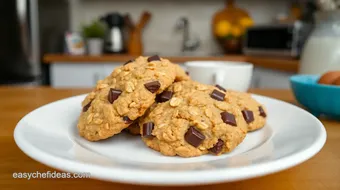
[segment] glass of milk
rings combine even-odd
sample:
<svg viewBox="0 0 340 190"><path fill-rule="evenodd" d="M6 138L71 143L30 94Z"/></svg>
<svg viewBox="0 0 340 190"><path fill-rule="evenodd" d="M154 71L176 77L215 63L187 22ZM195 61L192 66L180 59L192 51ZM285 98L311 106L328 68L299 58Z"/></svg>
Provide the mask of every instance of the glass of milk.
<svg viewBox="0 0 340 190"><path fill-rule="evenodd" d="M316 21L316 25L312 33L305 44L302 52L300 64L299 73L304 74L321 74L327 71L332 70L340 70L340 10L335 10L333 11L327 11L317 12L315 15Z"/></svg>

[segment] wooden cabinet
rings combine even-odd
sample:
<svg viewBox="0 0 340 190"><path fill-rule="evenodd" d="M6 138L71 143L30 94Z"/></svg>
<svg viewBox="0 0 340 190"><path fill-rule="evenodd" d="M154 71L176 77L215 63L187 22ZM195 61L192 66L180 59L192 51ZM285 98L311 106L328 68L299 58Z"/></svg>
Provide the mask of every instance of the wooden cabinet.
<svg viewBox="0 0 340 190"><path fill-rule="evenodd" d="M96 63L90 63L92 62L84 63L78 63L66 62L62 63L58 62L60 63L55 63L51 64L50 70L51 76L51 86L57 88L91 88L95 86L97 81L104 78L109 75L110 75L113 70L122 64L120 62ZM181 66L184 70L185 68L182 63Z"/></svg>
<svg viewBox="0 0 340 190"><path fill-rule="evenodd" d="M252 79L252 83L251 87L254 88L263 88L282 89L288 89L290 88L290 84L289 79L294 73L284 72L268 69L261 68L255 67L254 70Z"/></svg>
<svg viewBox="0 0 340 190"><path fill-rule="evenodd" d="M51 64L51 83L52 87L59 88L69 87L72 88L90 88L94 87L97 81L104 78L110 74L115 68L121 65L121 62L93 63L90 62L86 63L78 63L67 62L63 63L57 63ZM253 75L251 88L271 88L290 89L289 78L293 73L284 72L256 67L255 66ZM179 65L185 70L185 65L181 64Z"/></svg>
<svg viewBox="0 0 340 190"><path fill-rule="evenodd" d="M52 64L50 68L51 78L51 83L52 87L61 88L65 87L78 88L89 88L94 87L98 80L103 79L111 73L114 68L119 66L122 63L106 63L102 64L94 63L83 63L79 64L67 63L58 63L56 64Z"/></svg>
<svg viewBox="0 0 340 190"><path fill-rule="evenodd" d="M122 64L123 63L113 63L111 64L103 64L103 71L104 77L105 77L111 74L114 69Z"/></svg>

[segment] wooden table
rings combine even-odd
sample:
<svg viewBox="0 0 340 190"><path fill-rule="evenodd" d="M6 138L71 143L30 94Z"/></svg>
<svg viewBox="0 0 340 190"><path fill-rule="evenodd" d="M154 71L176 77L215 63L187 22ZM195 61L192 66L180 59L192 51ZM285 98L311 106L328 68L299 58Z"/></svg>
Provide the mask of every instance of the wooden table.
<svg viewBox="0 0 340 190"><path fill-rule="evenodd" d="M16 145L13 138L13 131L17 122L26 114L36 108L52 101L88 92L88 90L53 89L44 87L40 88L18 88L0 87L0 123L1 127L0 138L1 147L0 156L0 189L47 189L51 190L56 189L82 189L80 190L119 189L123 190L130 189L135 189L152 190L160 187L141 186L115 183L105 182L92 179L33 179L29 180L25 179L13 179L13 172L45 172L49 171L53 172L57 170L48 167L33 160L24 154ZM340 190L340 123L323 120L328 136L327 141L323 149L316 156L305 162L293 168L274 174L263 177L237 182L195 187L185 187L185 189L193 189L198 190L203 189L226 190L251 190L255 189L264 190L287 190L291 189L302 190L312 190L317 189L324 190L329 189ZM284 90L253 90L252 92L259 94L273 97L295 104L295 101L291 92ZM162 189L171 189L174 187L165 187Z"/></svg>

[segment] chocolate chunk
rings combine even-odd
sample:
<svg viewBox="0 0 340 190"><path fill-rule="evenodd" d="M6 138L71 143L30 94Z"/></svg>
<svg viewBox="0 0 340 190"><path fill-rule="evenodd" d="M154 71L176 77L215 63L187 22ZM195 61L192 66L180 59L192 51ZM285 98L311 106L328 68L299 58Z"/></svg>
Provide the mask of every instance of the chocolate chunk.
<svg viewBox="0 0 340 190"><path fill-rule="evenodd" d="M227 112L222 112L221 115L221 117L224 123L234 126L237 126L236 119L235 121L235 117L234 115Z"/></svg>
<svg viewBox="0 0 340 190"><path fill-rule="evenodd" d="M165 102L171 99L173 95L173 92L171 91L164 91L164 92L158 95L157 98L157 102Z"/></svg>
<svg viewBox="0 0 340 190"><path fill-rule="evenodd" d="M146 60L149 62L156 61L160 61L161 60L159 56L157 55L155 55L150 57Z"/></svg>
<svg viewBox="0 0 340 190"><path fill-rule="evenodd" d="M196 129L194 128L196 127L191 126L185 134L184 139L185 137L186 142L187 142L191 145L195 147L197 147L202 143L205 138L205 137L201 132Z"/></svg>
<svg viewBox="0 0 340 190"><path fill-rule="evenodd" d="M148 138L154 136L152 135L152 131L154 128L154 123L150 122L146 123L144 123L143 126L143 137L144 137Z"/></svg>
<svg viewBox="0 0 340 190"><path fill-rule="evenodd" d="M213 147L209 149L209 151L217 155L218 154L222 151L224 144L223 140L219 139L218 140L218 141Z"/></svg>
<svg viewBox="0 0 340 190"><path fill-rule="evenodd" d="M125 65L134 61L135 60L130 60L125 63L122 65Z"/></svg>
<svg viewBox="0 0 340 190"><path fill-rule="evenodd" d="M212 98L219 101L223 101L225 96L225 94L217 90L215 90L211 93L210 97L211 95L211 99Z"/></svg>
<svg viewBox="0 0 340 190"><path fill-rule="evenodd" d="M152 82L151 82L144 84L145 88L147 89L152 93L154 93L160 88L161 84L160 85L159 81L154 81Z"/></svg>
<svg viewBox="0 0 340 190"><path fill-rule="evenodd" d="M225 92L226 92L226 89L221 86L217 84L214 86L221 90Z"/></svg>
<svg viewBox="0 0 340 190"><path fill-rule="evenodd" d="M189 76L189 72L188 71L184 72L187 73L185 74Z"/></svg>
<svg viewBox="0 0 340 190"><path fill-rule="evenodd" d="M108 97L108 101L112 104L120 95L122 92L123 91L116 89L112 89L112 87L109 91Z"/></svg>
<svg viewBox="0 0 340 190"><path fill-rule="evenodd" d="M254 116L252 111L247 110L243 110L242 113L242 114L244 118L247 123L252 123L250 122L254 121Z"/></svg>
<svg viewBox="0 0 340 190"><path fill-rule="evenodd" d="M267 116L263 108L261 107L263 106L259 106L259 108L260 116L265 117Z"/></svg>
<svg viewBox="0 0 340 190"><path fill-rule="evenodd" d="M91 105L92 101L91 101L86 105L84 106L82 111L85 112L88 110Z"/></svg>
<svg viewBox="0 0 340 190"><path fill-rule="evenodd" d="M129 120L131 119L127 116L123 116L123 120L126 124L130 124L134 121L133 120Z"/></svg>

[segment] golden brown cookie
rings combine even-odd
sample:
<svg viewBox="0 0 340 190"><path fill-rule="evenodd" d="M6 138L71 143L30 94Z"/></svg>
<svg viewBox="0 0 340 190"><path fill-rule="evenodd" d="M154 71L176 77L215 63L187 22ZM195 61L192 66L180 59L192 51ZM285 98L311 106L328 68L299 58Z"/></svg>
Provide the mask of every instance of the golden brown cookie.
<svg viewBox="0 0 340 190"><path fill-rule="evenodd" d="M242 114L247 124L248 131L253 131L261 128L265 126L267 114L266 108L258 102L248 93L240 92L228 89L227 90L219 85L216 85L215 88L217 95L216 94L217 98L219 93L224 93L225 95L223 99L228 103L239 107L242 112ZM179 93L186 93L191 90L190 85L191 87L191 83L187 82L186 83L182 83L182 85L180 86L174 86L177 88L181 88L179 89L174 89L175 91L179 91Z"/></svg>
<svg viewBox="0 0 340 190"><path fill-rule="evenodd" d="M161 100L150 113L141 118L139 124L141 130L142 138L146 145L163 154L169 156L173 156L178 155L182 157L192 157L210 153L217 155L231 151L242 142L246 135L247 131L247 127L242 115L241 110L236 106L229 104L218 97L222 94L216 94L216 88L212 86L200 84L193 81L175 82L168 88L159 99Z"/></svg>
<svg viewBox="0 0 340 190"><path fill-rule="evenodd" d="M88 94L82 104L83 109L77 126L80 135L90 141L96 141L108 138L120 132L131 124L139 117L143 115L148 108L155 102L156 95L162 92L176 80L184 80L188 78L183 70L181 71L178 65L173 64L168 60L155 56L151 57L138 57L137 59L129 61L114 70L111 75L102 80L98 81L94 90Z"/></svg>
<svg viewBox="0 0 340 190"><path fill-rule="evenodd" d="M139 121L143 116L142 117L137 119L127 128L126 129L127 132L133 135L140 135L140 130ZM148 108L144 115L148 115L152 109L153 110L156 107L157 103L156 102L149 107L151 108ZM157 95L156 100L157 102L158 97L162 94L158 94L160 95Z"/></svg>
<svg viewBox="0 0 340 190"><path fill-rule="evenodd" d="M235 91L230 89L226 90L222 87L218 85L215 87L224 92L225 92L226 96L225 97L225 101L233 105L237 105L241 109L243 117L247 123L248 128L248 132L256 130L261 128L265 126L266 122L267 112L265 107L258 102L253 98L252 98L251 94L242 92Z"/></svg>

